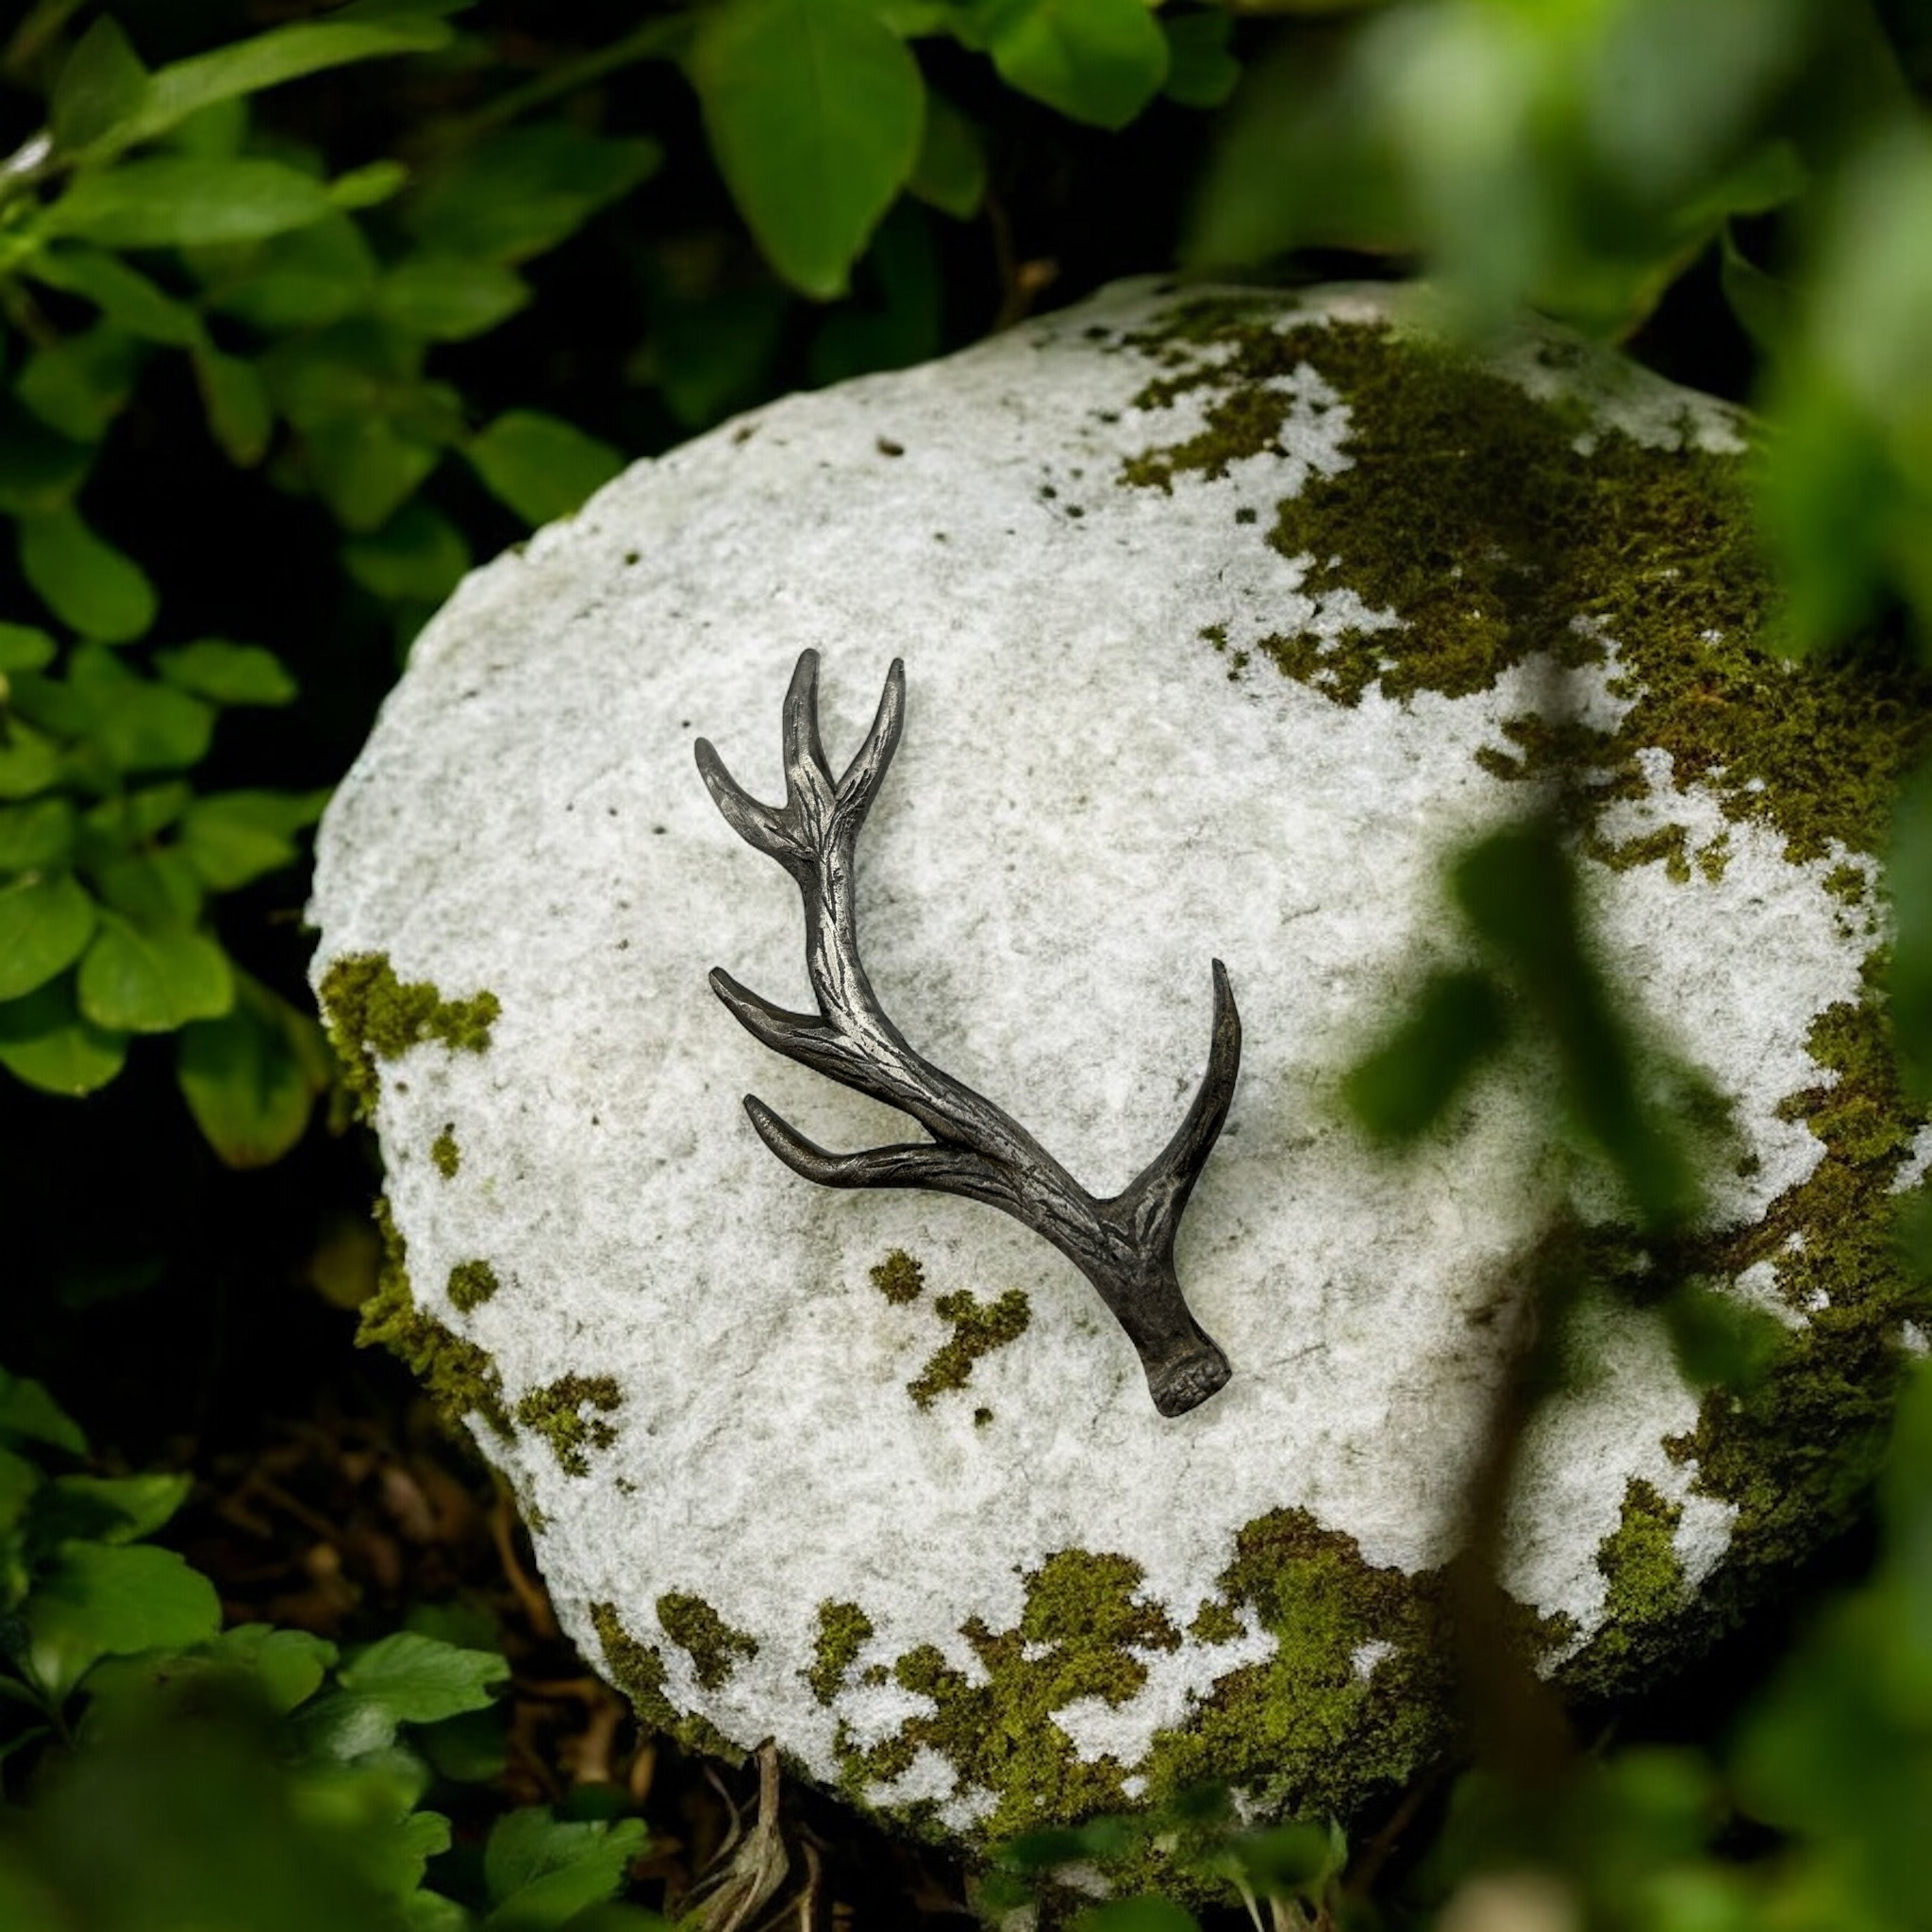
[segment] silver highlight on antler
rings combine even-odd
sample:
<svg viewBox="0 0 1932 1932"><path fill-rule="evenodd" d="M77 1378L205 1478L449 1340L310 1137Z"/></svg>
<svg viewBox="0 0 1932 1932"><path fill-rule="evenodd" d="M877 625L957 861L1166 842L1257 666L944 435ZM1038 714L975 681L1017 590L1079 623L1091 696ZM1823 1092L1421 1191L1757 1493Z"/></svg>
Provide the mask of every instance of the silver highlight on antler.
<svg viewBox="0 0 1932 1932"><path fill-rule="evenodd" d="M1231 1375L1225 1356L1194 1320L1182 1295L1174 1263L1174 1241L1186 1204L1226 1119L1240 1066L1241 1025L1224 965L1212 961L1214 1003L1208 1069L1187 1114L1167 1147L1120 1193L1102 1199L1088 1192L1007 1112L917 1054L884 1013L859 958L854 861L857 837L891 761L905 720L904 661L891 666L875 717L856 757L835 784L821 743L816 699L818 656L807 649L797 661L781 712L786 801L774 808L753 798L733 780L708 740L694 745L698 770L725 821L754 848L777 860L799 886L805 912L808 971L819 1012L795 1014L765 1001L717 968L708 980L720 1002L762 1043L838 1082L909 1114L931 1140L838 1155L817 1146L751 1094L742 1103L764 1145L798 1175L829 1187L924 1189L958 1195L997 1208L1049 1241L1079 1269L1113 1313L1140 1355L1155 1407L1166 1417L1183 1414L1213 1395Z"/></svg>

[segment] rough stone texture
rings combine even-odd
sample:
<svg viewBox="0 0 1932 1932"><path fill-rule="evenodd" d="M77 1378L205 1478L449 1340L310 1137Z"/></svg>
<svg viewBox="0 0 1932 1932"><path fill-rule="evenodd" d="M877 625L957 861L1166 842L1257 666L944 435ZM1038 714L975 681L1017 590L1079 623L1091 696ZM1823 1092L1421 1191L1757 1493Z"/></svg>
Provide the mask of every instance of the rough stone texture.
<svg viewBox="0 0 1932 1932"><path fill-rule="evenodd" d="M564 1621L649 1714L709 1742L777 1738L797 1765L908 1824L973 1842L1219 1777L1273 1808L1346 1810L1444 1748L1440 1579L1549 1148L1538 1081L1491 1079L1451 1132L1395 1166L1371 1158L1336 1103L1337 1078L1457 938L1442 908L1443 852L1518 809L1555 756L1577 760L1580 845L1607 959L1654 1031L1722 1091L1735 1141L1686 1266L1779 1314L1782 1354L1749 1397L1697 1397L1649 1314L1604 1300L1592 1378L1543 1413L1513 1507L1507 1579L1546 1665L1577 1688L1612 1690L1736 1607L1830 1521L1881 1420L1913 1301L1885 1245L1884 1206L1925 1163L1888 1071L1867 963L1881 936L1874 855L1924 701L1875 673L1804 677L1757 652L1766 598L1737 501L1743 427L1731 412L1548 330L1526 329L1482 373L1408 333L1410 296L1366 285L1291 296L1131 285L933 366L778 403L624 475L574 517L473 575L429 628L322 830L317 982L377 1088L397 1260L369 1324L417 1365L517 1486ZM826 743L836 771L858 742L893 655L910 680L905 742L860 842L861 937L874 986L912 1043L1008 1109L1096 1192L1118 1189L1167 1141L1205 1063L1211 957L1227 962L1247 1029L1240 1091L1181 1233L1180 1276L1236 1378L1201 1410L1162 1422L1122 1335L1069 1263L992 1210L936 1196L816 1190L758 1145L738 1104L750 1091L835 1148L906 1138L905 1121L759 1048L707 991L714 964L782 1005L808 1007L795 889L719 819L691 763L700 734L754 793L777 797L777 707L800 648L819 649ZM1584 729L1562 741L1537 722L1557 659Z"/></svg>

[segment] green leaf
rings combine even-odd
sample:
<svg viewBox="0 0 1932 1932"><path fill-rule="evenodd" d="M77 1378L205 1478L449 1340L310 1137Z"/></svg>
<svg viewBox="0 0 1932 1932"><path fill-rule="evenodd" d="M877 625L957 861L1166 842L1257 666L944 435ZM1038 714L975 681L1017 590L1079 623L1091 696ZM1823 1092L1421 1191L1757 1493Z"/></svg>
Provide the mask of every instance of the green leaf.
<svg viewBox="0 0 1932 1932"><path fill-rule="evenodd" d="M577 230L596 210L625 193L659 167L662 153L652 142L598 137L561 122L550 122L501 133L460 153L425 179L404 213L408 225L429 248L441 254L513 263L549 249Z"/></svg>
<svg viewBox="0 0 1932 1932"><path fill-rule="evenodd" d="M207 884L217 891L228 891L292 862L297 855L293 833L316 821L328 798L326 791L303 794L253 791L240 791L199 796L182 816L179 846Z"/></svg>
<svg viewBox="0 0 1932 1932"><path fill-rule="evenodd" d="M282 707L297 696L298 685L280 660L270 649L211 638L155 653L155 666L166 681L225 707Z"/></svg>
<svg viewBox="0 0 1932 1932"><path fill-rule="evenodd" d="M19 1545L16 1533L37 1492L44 1486L45 1478L36 1464L6 1448L0 1448L0 1615L13 1608L25 1594L25 1579L11 1558ZM8 1747L0 1744L0 1762L4 1762ZM0 1914L0 1924L8 1923Z"/></svg>
<svg viewBox="0 0 1932 1932"><path fill-rule="evenodd" d="M208 284L209 305L271 335L324 327L359 310L377 284L378 262L358 225L339 211L314 225L256 243L197 255L194 265Z"/></svg>
<svg viewBox="0 0 1932 1932"><path fill-rule="evenodd" d="M265 382L255 365L202 343L193 350L194 370L211 432L230 458L241 467L252 467L266 454L273 431L273 411Z"/></svg>
<svg viewBox="0 0 1932 1932"><path fill-rule="evenodd" d="M1168 42L1169 62L1163 93L1180 105L1208 110L1223 106L1241 78L1241 65L1229 51L1233 22L1227 13L1216 9L1160 15L1160 25Z"/></svg>
<svg viewBox="0 0 1932 1932"><path fill-rule="evenodd" d="M1790 284L1763 271L1751 261L1738 242L1732 225L1727 224L1722 235L1720 261L1721 284L1726 303L1757 349L1773 354L1781 353L1791 338L1795 317L1794 293Z"/></svg>
<svg viewBox="0 0 1932 1932"><path fill-rule="evenodd" d="M213 1637L220 1624L220 1604L212 1585L174 1552L146 1545L116 1546L76 1541L66 1545L37 1585L24 1609L27 1666L43 1690L56 1699L64 1698L100 1657L197 1643Z"/></svg>
<svg viewBox="0 0 1932 1932"><path fill-rule="evenodd" d="M36 671L52 661L57 654L57 648L51 637L43 631L34 627L0 622L0 675Z"/></svg>
<svg viewBox="0 0 1932 1932"><path fill-rule="evenodd" d="M102 843L117 850L142 846L178 819L193 797L192 788L184 782L174 780L152 785L115 791L88 808L84 821L97 856Z"/></svg>
<svg viewBox="0 0 1932 1932"><path fill-rule="evenodd" d="M132 559L92 531L72 507L20 517L18 527L21 570L33 589L57 616L81 635L117 643L139 638L152 625L158 602L150 580Z"/></svg>
<svg viewBox="0 0 1932 1932"><path fill-rule="evenodd" d="M338 1675L342 1688L368 1704L378 1707L394 1723L431 1724L465 1711L487 1707L510 1674L506 1658L494 1652L465 1649L409 1632L399 1632L358 1649L342 1667Z"/></svg>
<svg viewBox="0 0 1932 1932"><path fill-rule="evenodd" d="M149 87L148 72L111 16L98 19L75 43L56 78L49 104L49 122L58 150L70 156L87 149L136 116L145 104Z"/></svg>
<svg viewBox="0 0 1932 1932"><path fill-rule="evenodd" d="M981 23L995 67L1009 86L1047 104L1072 119L1111 130L1126 126L1151 101L1168 78L1168 42L1143 0L995 0L982 11Z"/></svg>
<svg viewBox="0 0 1932 1932"><path fill-rule="evenodd" d="M91 301L108 321L135 337L173 346L190 346L203 340L201 317L191 308L168 295L152 280L111 255L77 244L40 250L25 266L39 281Z"/></svg>
<svg viewBox="0 0 1932 1932"><path fill-rule="evenodd" d="M25 805L0 807L0 874L31 872L64 866L71 860L78 824L72 804L62 797L38 799Z"/></svg>
<svg viewBox="0 0 1932 1932"><path fill-rule="evenodd" d="M408 170L400 162L383 158L339 175L330 183L328 192L331 204L340 210L350 211L376 206L393 198L407 184L409 178Z"/></svg>
<svg viewBox="0 0 1932 1932"><path fill-rule="evenodd" d="M15 393L41 420L77 443L98 441L125 405L134 388L142 353L135 339L113 325L104 324L34 352L15 383Z"/></svg>
<svg viewBox="0 0 1932 1932"><path fill-rule="evenodd" d="M12 1001L43 986L78 958L92 936L97 913L93 900L69 873L49 876L30 873L0 886L0 1001Z"/></svg>
<svg viewBox="0 0 1932 1932"><path fill-rule="evenodd" d="M1911 1091L1922 1099L1932 1092L1932 770L1918 773L1897 806L1886 876L1893 910L1894 937L1890 952L1888 991L1891 1024L1898 1045L1902 1069Z"/></svg>
<svg viewBox="0 0 1932 1932"><path fill-rule="evenodd" d="M1479 1068L1505 1044L1508 1029L1507 1010L1488 974L1474 971L1441 971L1426 981L1391 1035L1349 1071L1342 1083L1342 1100L1370 1138L1388 1145L1403 1145L1422 1136L1441 1120Z"/></svg>
<svg viewBox="0 0 1932 1932"><path fill-rule="evenodd" d="M1074 1923L1074 1932L1199 1932L1199 1923L1191 1913L1166 1898L1152 1895L1137 1898L1112 1901L1081 1913Z"/></svg>
<svg viewBox="0 0 1932 1932"><path fill-rule="evenodd" d="M528 304L531 291L522 277L500 262L451 256L419 255L390 270L375 291L375 312L398 326L425 339L442 341L464 340L486 332Z"/></svg>
<svg viewBox="0 0 1932 1932"><path fill-rule="evenodd" d="M179 850L165 848L126 851L97 863L92 872L102 903L144 931L184 933L192 930L200 918L206 895L198 875Z"/></svg>
<svg viewBox="0 0 1932 1932"><path fill-rule="evenodd" d="M75 650L70 662L68 681L72 694L85 705L92 719L89 748L120 774L187 769L206 755L212 736L214 710L201 699L134 671L103 645L86 645Z"/></svg>
<svg viewBox="0 0 1932 1932"><path fill-rule="evenodd" d="M907 186L910 194L958 219L968 220L978 213L986 189L986 164L982 142L974 125L943 97L928 91L922 143Z"/></svg>
<svg viewBox="0 0 1932 1932"><path fill-rule="evenodd" d="M77 983L80 1010L104 1030L138 1033L170 1032L193 1020L216 1018L228 1010L235 998L234 979L227 958L214 941L201 933L166 929L143 930L118 913L103 909L94 939L82 958Z"/></svg>
<svg viewBox="0 0 1932 1932"><path fill-rule="evenodd" d="M262 158L210 159L166 155L128 161L110 169L80 175L42 218L44 232L57 236L73 236L111 247L187 246L258 240L323 219L334 207L324 185L292 167Z"/></svg>
<svg viewBox="0 0 1932 1932"><path fill-rule="evenodd" d="M247 1624L225 1630L205 1647L209 1659L245 1669L263 1686L272 1709L284 1714L307 1701L321 1686L327 1670L337 1660L336 1645L302 1629Z"/></svg>
<svg viewBox="0 0 1932 1932"><path fill-rule="evenodd" d="M470 441L463 452L493 495L535 526L575 511L593 491L621 471L625 462L618 451L557 418L534 410L508 410Z"/></svg>
<svg viewBox="0 0 1932 1932"><path fill-rule="evenodd" d="M61 776L62 761L58 747L42 734L14 719L8 720L5 741L0 742L0 799L28 798L50 788Z"/></svg>
<svg viewBox="0 0 1932 1932"><path fill-rule="evenodd" d="M503 1815L491 1828L485 1850L484 1875L493 1907L484 1922L485 1932L558 1932L580 1913L618 1893L631 1861L643 1852L647 1833L641 1820L561 1824L545 1807L528 1807Z"/></svg>
<svg viewBox="0 0 1932 1932"><path fill-rule="evenodd" d="M439 604L449 595L471 564L470 551L460 529L420 499L406 504L382 528L369 535L345 541L341 552L344 567L353 578L375 595L389 601Z"/></svg>
<svg viewBox="0 0 1932 1932"><path fill-rule="evenodd" d="M345 528L358 532L375 529L390 519L432 472L442 456L440 445L407 432L383 416L339 417L307 430L305 443L308 472L318 493Z"/></svg>
<svg viewBox="0 0 1932 1932"><path fill-rule="evenodd" d="M278 410L300 429L319 428L344 417L398 416L412 422L430 440L460 433L462 408L455 394L420 381L425 344L392 326L367 319L350 319L315 334L277 345L263 357L261 366ZM437 413L425 408L425 399L439 403Z"/></svg>
<svg viewBox="0 0 1932 1932"><path fill-rule="evenodd" d="M71 1514L88 1525L75 1533L103 1543L123 1544L145 1539L165 1524L185 1502L193 1485L192 1476L157 1473L115 1478L75 1474L58 1476L51 1486L63 1520Z"/></svg>
<svg viewBox="0 0 1932 1932"><path fill-rule="evenodd" d="M333 1073L327 1045L318 1024L247 975L237 973L237 1003L225 1017L192 1024L182 1030L177 1054L176 1075L192 1114L207 1141L227 1166L240 1169L266 1166L282 1158L301 1140L316 1099L328 1090Z"/></svg>
<svg viewBox="0 0 1932 1932"><path fill-rule="evenodd" d="M44 1441L76 1456L87 1455L89 1444L81 1428L62 1410L40 1381L15 1375L0 1366L0 1440Z"/></svg>
<svg viewBox="0 0 1932 1932"><path fill-rule="evenodd" d="M727 0L703 13L689 64L713 152L738 207L768 258L782 275L810 296L827 300L845 291L851 265L913 169L920 153L924 112L924 85L913 57L865 0Z"/></svg>
<svg viewBox="0 0 1932 1932"><path fill-rule="evenodd" d="M43 1091L75 1098L93 1091L112 1081L125 1061L128 1036L98 1027L78 1014L73 981L63 977L17 1001L0 1004L0 1064L24 1082Z"/></svg>
<svg viewBox="0 0 1932 1932"><path fill-rule="evenodd" d="M88 474L94 455L92 447L58 435L24 408L8 391L0 392L0 511L21 518L54 511L67 506Z"/></svg>
<svg viewBox="0 0 1932 1932"><path fill-rule="evenodd" d="M216 102L253 94L311 73L378 56L438 50L449 44L454 31L426 8L400 11L387 18L338 19L280 26L254 38L162 67L153 75L146 103L134 125L130 139L147 142Z"/></svg>

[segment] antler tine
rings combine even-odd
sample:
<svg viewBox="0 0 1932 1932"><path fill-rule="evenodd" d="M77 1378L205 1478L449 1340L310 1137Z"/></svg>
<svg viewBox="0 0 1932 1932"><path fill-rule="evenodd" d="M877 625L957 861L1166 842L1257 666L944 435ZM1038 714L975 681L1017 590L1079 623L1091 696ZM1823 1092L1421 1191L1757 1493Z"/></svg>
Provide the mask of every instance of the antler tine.
<svg viewBox="0 0 1932 1932"><path fill-rule="evenodd" d="M798 657L783 705L781 727L788 808L797 808L802 799L822 799L831 789L830 775L821 741L817 706L818 652L808 647Z"/></svg>
<svg viewBox="0 0 1932 1932"><path fill-rule="evenodd" d="M905 719L905 678L903 659L895 658L891 665L873 723L862 744L837 783L837 802L855 832L862 823L895 754Z"/></svg>
<svg viewBox="0 0 1932 1932"><path fill-rule="evenodd" d="M901 1143L840 1155L812 1142L755 1095L745 1095L742 1103L752 1124L768 1149L795 1173L821 1185L844 1189L921 1188L955 1193L1010 1210L1016 1195L1008 1177L982 1156L961 1147L926 1142Z"/></svg>
<svg viewBox="0 0 1932 1932"><path fill-rule="evenodd" d="M695 761L708 791L725 822L756 849L790 864L795 856L795 844L788 832L783 812L754 798L734 780L709 740L700 739L694 744Z"/></svg>
<svg viewBox="0 0 1932 1932"><path fill-rule="evenodd" d="M1212 960L1214 1000L1208 1062L1186 1116L1166 1147L1116 1199L1131 1212L1138 1225L1151 1233L1160 1229L1170 1243L1197 1180L1218 1139L1230 1107L1239 1071L1242 1040L1241 1020L1224 962Z"/></svg>

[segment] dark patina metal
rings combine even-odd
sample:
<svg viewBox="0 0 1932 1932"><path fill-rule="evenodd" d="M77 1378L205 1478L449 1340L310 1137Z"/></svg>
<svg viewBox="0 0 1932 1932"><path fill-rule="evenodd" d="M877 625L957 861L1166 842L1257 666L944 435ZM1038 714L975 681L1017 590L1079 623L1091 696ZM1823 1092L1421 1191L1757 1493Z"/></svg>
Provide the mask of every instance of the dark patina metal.
<svg viewBox="0 0 1932 1932"><path fill-rule="evenodd" d="M816 1015L787 1012L747 991L720 968L708 979L719 999L756 1039L791 1058L912 1116L932 1140L839 1155L814 1145L753 1095L743 1105L761 1140L781 1161L808 1179L831 1187L924 1189L960 1195L998 1208L1050 1241L1081 1271L1120 1323L1141 1357L1155 1405L1164 1416L1182 1414L1210 1397L1230 1376L1226 1357L1191 1317L1175 1276L1173 1243L1185 1206L1226 1118L1240 1064L1241 1023L1224 965L1213 961L1214 1008L1208 1066L1188 1113L1168 1146L1124 1191L1104 1200L1091 1194L1006 1112L913 1051L880 1007L858 956L854 855L857 837L896 749L904 716L904 663L893 661L872 728L843 776L834 783L821 743L816 704L817 653L808 649L798 659L782 709L787 797L781 808L757 802L732 779L708 740L695 743L697 765L722 815L746 841L782 865L799 886L804 903L808 975L820 1010Z"/></svg>

